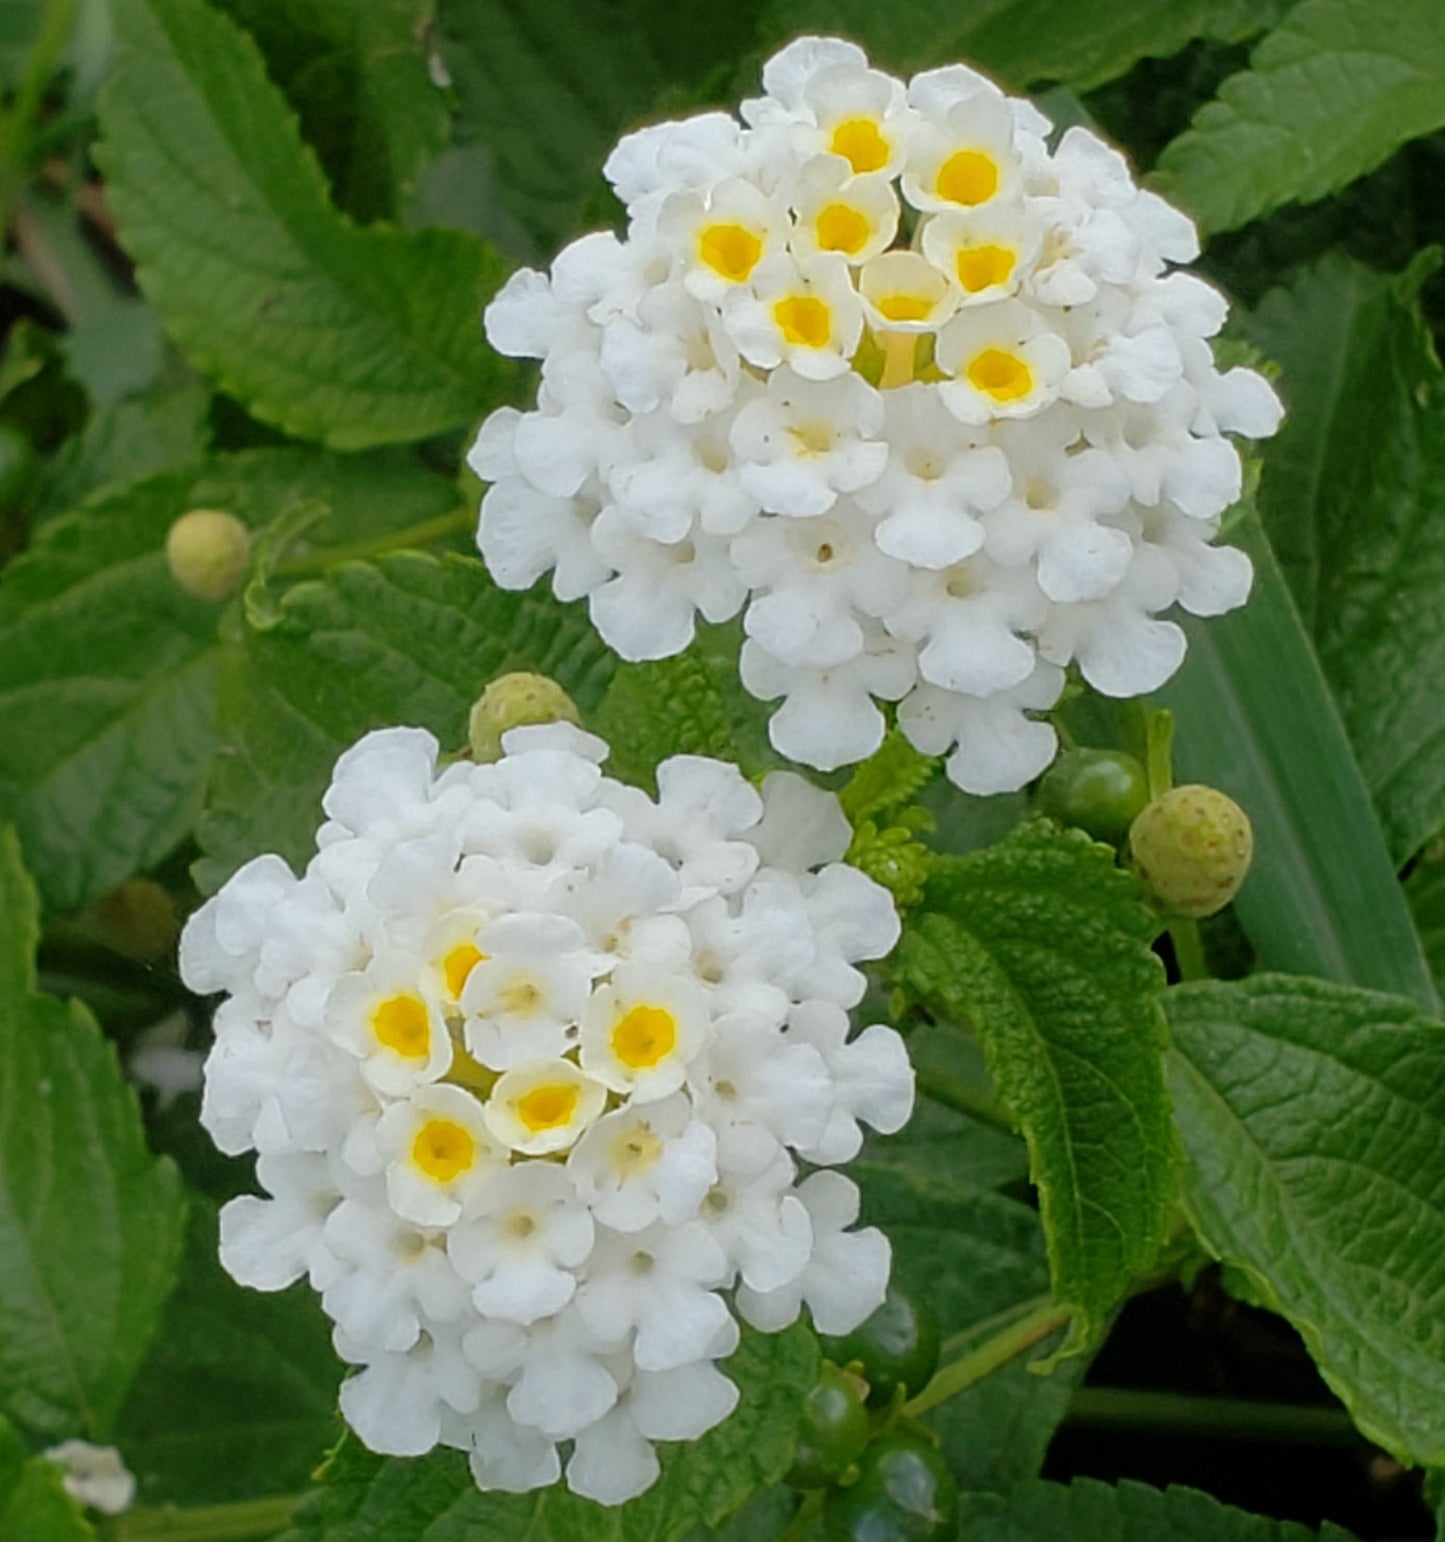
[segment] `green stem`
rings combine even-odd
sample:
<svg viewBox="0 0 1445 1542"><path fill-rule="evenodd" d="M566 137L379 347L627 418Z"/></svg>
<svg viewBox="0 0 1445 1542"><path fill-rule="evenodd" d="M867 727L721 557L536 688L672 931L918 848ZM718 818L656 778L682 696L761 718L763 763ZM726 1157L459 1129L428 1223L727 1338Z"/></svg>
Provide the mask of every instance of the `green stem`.
<svg viewBox="0 0 1445 1542"><path fill-rule="evenodd" d="M1050 1299L1045 1299L974 1349L942 1367L920 1393L904 1405L902 1411L906 1416L917 1417L962 1392L1068 1323L1070 1312L1060 1308Z"/></svg>
<svg viewBox="0 0 1445 1542"><path fill-rule="evenodd" d="M1197 921L1190 919L1176 919L1169 924L1168 931L1173 947L1176 963L1181 981L1201 980L1211 978Z"/></svg>
<svg viewBox="0 0 1445 1542"><path fill-rule="evenodd" d="M988 1090L969 1079L932 1068L915 1072L918 1091L947 1107L1013 1134L1015 1126Z"/></svg>
<svg viewBox="0 0 1445 1542"><path fill-rule="evenodd" d="M0 230L8 230L17 194L27 175L35 120L48 86L71 34L79 0L45 0L39 33L27 56L21 82L10 108L0 120Z"/></svg>
<svg viewBox="0 0 1445 1542"><path fill-rule="evenodd" d="M1146 769L1150 799L1155 800L1171 790L1173 783L1172 760L1173 714L1165 709L1148 710L1146 728Z"/></svg>
<svg viewBox="0 0 1445 1542"><path fill-rule="evenodd" d="M1275 1404L1134 1389L1082 1387L1074 1395L1065 1421L1071 1425L1126 1430L1154 1430L1216 1438L1252 1439L1284 1443L1351 1442L1359 1437L1347 1411L1337 1407Z"/></svg>
<svg viewBox="0 0 1445 1542"><path fill-rule="evenodd" d="M821 1490L807 1493L787 1526L779 1536L776 1542L801 1542L811 1529L814 1522L821 1514L824 1502L824 1494Z"/></svg>
<svg viewBox="0 0 1445 1542"><path fill-rule="evenodd" d="M284 1496L200 1507L142 1506L103 1524L102 1534L108 1542L247 1542L274 1536L288 1525L298 1496Z"/></svg>
<svg viewBox="0 0 1445 1542"><path fill-rule="evenodd" d="M297 578L320 574L343 562L364 560L398 550L423 546L448 535L475 525L478 516L475 509L466 508L452 511L376 537L324 549L282 562L274 571L277 577Z"/></svg>

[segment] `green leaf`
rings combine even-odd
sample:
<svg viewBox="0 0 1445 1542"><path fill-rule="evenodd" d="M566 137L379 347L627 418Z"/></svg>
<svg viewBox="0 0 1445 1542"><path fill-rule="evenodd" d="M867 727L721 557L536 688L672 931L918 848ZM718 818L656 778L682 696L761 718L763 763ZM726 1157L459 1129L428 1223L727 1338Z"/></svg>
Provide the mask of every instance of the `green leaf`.
<svg viewBox="0 0 1445 1542"><path fill-rule="evenodd" d="M1445 993L1445 843L1437 842L1427 849L1407 880L1405 887L1407 900L1439 992Z"/></svg>
<svg viewBox="0 0 1445 1542"><path fill-rule="evenodd" d="M37 927L37 903L12 832L0 829L0 1117L0 1411L36 1434L105 1440L146 1349L175 1274L184 1205L177 1171L146 1151L137 1101L100 1029L84 1008L35 993L30 955Z"/></svg>
<svg viewBox="0 0 1445 1542"><path fill-rule="evenodd" d="M613 775L652 788L656 764L672 755L683 753L705 755L735 762L751 775L780 763L767 741L766 708L743 690L737 671L737 629L701 627L696 641L680 655L652 662L618 665L590 725L614 747L607 766Z"/></svg>
<svg viewBox="0 0 1445 1542"><path fill-rule="evenodd" d="M1165 1030L1159 1004L1163 969L1149 946L1159 927L1132 878L1114 866L1113 852L1077 832L1028 823L998 845L967 856L941 860L925 896L926 911L904 936L891 971L936 1017L971 1028L983 1044L999 1095L1027 1137L1057 1301L1074 1314L1069 1347L1078 1349L1092 1340L1135 1276L1150 1268L1164 1239L1178 1184L1178 1157L1161 1059Z"/></svg>
<svg viewBox="0 0 1445 1542"><path fill-rule="evenodd" d="M890 811L916 797L938 772L938 760L916 751L897 729L891 729L878 750L855 770L839 796L844 811L854 824Z"/></svg>
<svg viewBox="0 0 1445 1542"><path fill-rule="evenodd" d="M228 509L249 524L261 524L300 498L321 497L339 511L333 523L363 531L386 519L422 517L455 507L456 496L448 479L420 471L407 456L391 453L346 459L296 450L223 457L101 495L83 510L45 525L29 552L8 565L0 582L0 708L9 729L0 741L0 816L15 822L48 907L76 909L166 856L190 831L199 812L204 779L216 746L215 699L219 659L218 606L185 594L169 574L163 546L171 522L193 506Z"/></svg>
<svg viewBox="0 0 1445 1542"><path fill-rule="evenodd" d="M103 143L97 150L125 245L136 261L140 283L160 311L176 343L256 416L295 435L347 449L422 438L475 421L506 390L513 373L490 353L481 336L478 310L504 276L499 257L461 232L357 228L330 204L321 171L250 38L200 0L117 0L117 67L101 99Z"/></svg>
<svg viewBox="0 0 1445 1542"><path fill-rule="evenodd" d="M168 469L186 466L202 457L209 445L210 392L195 382L168 393L115 403L93 410L82 432L66 443L56 460L45 496L45 512L56 514L69 512L100 489L128 485Z"/></svg>
<svg viewBox="0 0 1445 1542"><path fill-rule="evenodd" d="M856 39L884 67L906 71L964 60L989 72L1011 87L1020 88L1043 81L1057 81L1083 91L1124 73L1141 58L1170 56L1196 36L1232 42L1262 31L1285 8L1280 0L1172 0L1167 6L1140 6L1136 0L1104 0L1083 10L1072 0L981 0L963 7L950 0L899 0L884 9L871 0L773 0L764 17L765 36L781 41L798 32L840 32Z"/></svg>
<svg viewBox="0 0 1445 1542"><path fill-rule="evenodd" d="M220 0L220 7L251 34L264 54L269 72L297 112L302 134L320 158L338 205L361 222L397 216L408 207L423 168L445 148L450 132L449 94L431 77L428 58L435 7L432 0L293 0L283 7L266 0Z"/></svg>
<svg viewBox="0 0 1445 1542"><path fill-rule="evenodd" d="M163 546L169 524L188 508L193 472L169 473L45 527L29 552L9 564L0 583L0 708L8 727L0 743L0 815L15 823L49 907L68 911L100 896L136 871L156 863L185 836L198 810L202 775L213 751L216 607L185 594L168 574Z"/></svg>
<svg viewBox="0 0 1445 1542"><path fill-rule="evenodd" d="M0 1416L0 1538L41 1542L92 1542L96 1535L79 1505L63 1488L61 1467L40 1457L32 1457L17 1431Z"/></svg>
<svg viewBox="0 0 1445 1542"><path fill-rule="evenodd" d="M1445 379L1414 297L1424 272L1394 280L1334 254L1265 297L1248 323L1249 336L1281 364L1290 413L1278 438L1267 450L1259 506L1299 604L1309 623L1395 859L1403 863L1445 820L1445 546L1438 518L1445 501Z"/></svg>
<svg viewBox="0 0 1445 1542"><path fill-rule="evenodd" d="M990 1321L1048 1292L1049 1273L1038 1215L1029 1206L978 1187L979 1171L959 1142L919 1139L911 1129L901 1137L872 1141L864 1157L850 1169L864 1190L863 1220L883 1227L894 1248L894 1277L915 1300L926 1302L937 1314L945 1340L968 1334L968 1348L988 1337ZM1002 1491L1037 1473L1050 1440L1088 1363L1078 1356L1039 1376L1022 1356L928 1412L925 1419L937 1435L961 1487ZM973 1125L975 1136L992 1134Z"/></svg>
<svg viewBox="0 0 1445 1542"><path fill-rule="evenodd" d="M441 561L415 553L399 553L374 564L344 564L322 581L299 584L284 597L276 626L262 633L246 627L228 643L221 689L221 748L199 833L204 855L195 875L204 889L214 890L246 859L273 850L299 866L311 856L320 815L320 798L339 753L373 727L405 723L430 728L448 750L465 745L467 713L493 676L520 668L550 675L561 683L585 714L598 703L614 663L576 608L562 608L539 590L519 595L497 590L478 561L457 557Z"/></svg>
<svg viewBox="0 0 1445 1542"><path fill-rule="evenodd" d="M1423 1488L1423 1499L1434 1511L1437 1523L1437 1542L1445 1537L1445 1470L1433 1469L1426 1473Z"/></svg>
<svg viewBox="0 0 1445 1542"><path fill-rule="evenodd" d="M1327 1521L1318 1532L1300 1524L1249 1514L1190 1488L1174 1487L1160 1490L1127 1480L1114 1487L1085 1477L1066 1485L1047 1482L1024 1483L1005 1497L965 1495L962 1504L964 1531L970 1542L1036 1542L1042 1538L1068 1538L1070 1542L1155 1542L1167 1536L1174 1542L1352 1542L1352 1534Z"/></svg>
<svg viewBox="0 0 1445 1542"><path fill-rule="evenodd" d="M1259 976L1237 984L1191 984L1169 994L1176 1051L1170 1055L1170 1080L1191 1169L1186 1178L1185 1206L1202 1240L1252 1299L1288 1317L1363 1432L1405 1461L1445 1463L1445 1028L1400 998L1283 976Z"/></svg>
<svg viewBox="0 0 1445 1542"><path fill-rule="evenodd" d="M908 1124L894 1136L872 1140L865 1155L870 1167L899 1165L908 1169L939 1169L959 1176L976 1189L1023 1189L1028 1177L1027 1143L999 1122L995 1094L982 1049L955 1027L915 1025L905 1031L920 1095Z"/></svg>
<svg viewBox="0 0 1445 1542"><path fill-rule="evenodd" d="M1441 28L1438 0L1394 0L1384 7L1371 0L1301 0L1253 52L1249 68L1225 81L1217 99L1201 108L1189 129L1164 150L1152 181L1157 190L1186 209L1208 233L1232 229L1290 202L1312 202L1340 188L1383 162L1401 144L1445 125L1445 28Z"/></svg>
<svg viewBox="0 0 1445 1542"><path fill-rule="evenodd" d="M600 169L617 138L650 109L666 79L635 7L622 7L604 0L438 0L441 55L459 97L459 134L489 152L506 206L530 237L533 257L544 257L576 232L582 199L601 184Z"/></svg>
<svg viewBox="0 0 1445 1542"><path fill-rule="evenodd" d="M331 1348L329 1325L314 1294L303 1285L274 1295L239 1287L219 1266L216 1215L206 1202L192 1199L181 1280L167 1304L152 1353L139 1372L120 1421L122 1453L138 1481L141 1500L156 1503L214 1504L300 1490L342 1432L335 1406L343 1368Z"/></svg>
<svg viewBox="0 0 1445 1542"><path fill-rule="evenodd" d="M8 92L18 86L28 57L39 33L42 10L36 0L0 0L0 86Z"/></svg>
<svg viewBox="0 0 1445 1542"><path fill-rule="evenodd" d="M742 1397L732 1417L696 1442L661 1446L662 1476L644 1495L620 1508L603 1508L557 1485L535 1494L479 1493L459 1452L446 1451L406 1463L377 1458L348 1439L327 1467L322 1488L302 1503L283 1542L451 1542L464 1537L527 1538L529 1542L676 1542L698 1524L718 1525L758 1489L778 1481L791 1465L800 1400L816 1374L817 1346L809 1331L798 1325L777 1336L749 1335L722 1368L739 1386Z"/></svg>
<svg viewBox="0 0 1445 1542"><path fill-rule="evenodd" d="M1366 787L1338 714L1256 514L1246 508L1230 529L1229 540L1250 555L1255 567L1254 591L1244 609L1205 621L1183 617L1189 651L1182 669L1153 699L1174 712L1176 780L1214 785L1230 794L1251 818L1255 836L1255 863L1233 905L1262 967L1395 992L1433 1010L1434 990Z"/></svg>

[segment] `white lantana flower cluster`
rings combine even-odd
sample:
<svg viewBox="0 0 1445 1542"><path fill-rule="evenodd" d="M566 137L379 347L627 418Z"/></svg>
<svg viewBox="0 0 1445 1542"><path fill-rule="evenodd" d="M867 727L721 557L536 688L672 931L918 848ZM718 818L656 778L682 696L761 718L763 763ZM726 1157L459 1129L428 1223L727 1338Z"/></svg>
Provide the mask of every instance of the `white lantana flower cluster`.
<svg viewBox="0 0 1445 1542"><path fill-rule="evenodd" d="M769 776L760 794L730 765L682 755L659 766L657 800L602 774L603 742L563 723L512 730L497 763L438 766L436 740L413 728L371 733L337 762L314 858L300 879L274 855L253 860L189 920L181 945L182 976L198 993L225 992L206 1069L202 1122L224 1152L258 1151L257 1176L269 1198L239 1197L221 1211L221 1261L240 1283L271 1291L307 1275L332 1321L337 1352L360 1369L340 1389L344 1417L372 1449L401 1456L458 1446L481 1487L521 1491L554 1482L563 1467L572 1490L611 1505L643 1491L659 1473L652 1441L694 1439L730 1414L739 1393L715 1364L738 1345L738 1318L770 1332L792 1323L805 1303L821 1332L847 1332L881 1303L891 1259L881 1232L857 1228L858 1190L832 1167L858 1153L862 1123L893 1132L912 1111L913 1077L900 1036L879 1024L851 1037L848 1013L865 991L856 961L884 956L900 931L887 891L839 860L851 835L836 800L786 772Z"/></svg>
<svg viewBox="0 0 1445 1542"><path fill-rule="evenodd" d="M1264 378L1246 369L1216 370L1208 339L1222 327L1227 303L1212 287L1171 267L1199 254L1191 221L1134 182L1124 158L1084 128L1070 128L1051 149L1049 120L963 65L919 73L904 87L843 40L802 37L764 66L764 96L742 103L744 126L720 112L650 127L622 139L604 167L628 214L626 237L593 233L566 247L548 273L518 271L486 310L487 337L502 354L542 360L537 411L499 410L484 423L470 462L485 481L478 546L499 584L524 589L550 569L559 599L588 597L592 621L613 650L630 661L673 655L690 642L697 613L717 623L744 611L743 683L760 699L784 698L770 731L782 754L826 770L867 757L885 732L875 699L898 702L898 724L923 753L947 752L953 782L976 794L1015 789L1042 771L1057 748L1052 728L1030 716L1056 703L1070 663L1101 693L1124 698L1154 690L1180 666L1185 636L1161 611L1219 614L1245 601L1252 573L1243 553L1211 545L1222 512L1241 495L1241 462L1229 434L1270 435L1282 409Z"/></svg>

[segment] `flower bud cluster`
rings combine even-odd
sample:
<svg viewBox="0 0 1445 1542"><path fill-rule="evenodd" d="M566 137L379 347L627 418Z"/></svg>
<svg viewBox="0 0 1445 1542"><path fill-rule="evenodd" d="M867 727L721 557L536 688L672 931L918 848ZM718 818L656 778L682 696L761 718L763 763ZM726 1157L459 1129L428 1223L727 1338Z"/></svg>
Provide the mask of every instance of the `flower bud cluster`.
<svg viewBox="0 0 1445 1542"><path fill-rule="evenodd" d="M566 722L510 730L497 762L438 765L435 739L412 728L374 732L341 757L325 799L317 853L300 879L274 855L252 861L190 919L181 942L182 976L196 992L225 992L206 1069L202 1122L224 1152L256 1150L263 1197L238 1197L221 1212L221 1260L239 1282L268 1291L306 1275L333 1322L336 1350L359 1369L340 1389L343 1415L372 1449L409 1456L443 1443L466 1451L479 1486L524 1491L556 1480L605 1504L626 1501L658 1476L654 1441L693 1439L728 1416L739 1394L716 1364L735 1348L741 1320L768 1332L791 1324L806 1303L820 1332L846 1332L883 1300L889 1245L875 1228L857 1229L858 1190L832 1167L858 1153L864 1124L896 1131L911 1112L913 1079L901 1038L882 1024L850 1037L849 1013L865 992L857 961L885 955L899 935L889 894L840 860L851 832L835 800L787 772L769 776L760 794L730 765L682 755L659 766L657 799L602 774L606 745Z"/></svg>
<svg viewBox="0 0 1445 1542"><path fill-rule="evenodd" d="M1123 698L1154 690L1181 664L1185 635L1162 611L1218 614L1244 602L1252 573L1243 553L1212 545L1222 512L1241 495L1241 460L1228 435L1272 434L1281 411L1269 384L1249 369L1216 370L1209 341L1225 321L1226 301L1202 280L1171 269L1199 252L1191 221L1133 180L1124 158L1082 127L1052 140L1049 120L963 65L923 72L904 86L843 40L808 37L788 45L763 68L764 95L742 104L743 125L721 112L658 125L623 138L604 168L627 211L626 235L591 234L566 247L548 273L518 271L486 310L487 336L501 353L542 361L537 410L500 409L484 423L470 461L486 481L478 544L499 584L526 588L549 570L559 599L587 598L596 629L624 659L662 658L687 646L698 614L715 623L744 612L743 683L762 700L782 699L770 732L781 753L826 770L867 757L884 734L878 700L898 702L898 722L919 750L946 752L955 783L980 794L1018 787L1044 769L1056 748L1053 730L1032 716L1056 703L1071 663L1102 693Z"/></svg>

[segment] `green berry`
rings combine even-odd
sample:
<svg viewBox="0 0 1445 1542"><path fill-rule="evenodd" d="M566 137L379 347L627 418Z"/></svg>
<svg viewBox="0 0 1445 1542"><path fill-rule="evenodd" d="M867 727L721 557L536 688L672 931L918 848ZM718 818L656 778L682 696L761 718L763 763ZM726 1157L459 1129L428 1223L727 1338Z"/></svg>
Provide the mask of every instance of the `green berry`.
<svg viewBox="0 0 1445 1542"><path fill-rule="evenodd" d="M873 1408L889 1403L900 1386L910 1394L918 1392L931 1378L938 1364L940 1337L937 1319L932 1310L891 1283L881 1306L857 1328L843 1337L824 1340L826 1352L840 1365L856 1365L869 1388L868 1401Z"/></svg>
<svg viewBox="0 0 1445 1542"><path fill-rule="evenodd" d="M1039 804L1042 811L1065 824L1080 827L1099 840L1119 844L1125 839L1133 822L1148 802L1148 784L1144 768L1136 758L1118 750L1076 749L1064 752L1044 777L1039 787Z"/></svg>
<svg viewBox="0 0 1445 1542"><path fill-rule="evenodd" d="M166 554L171 573L180 586L196 598L211 601L225 600L239 589L248 564L251 534L245 525L231 514L219 510L195 509L184 514L171 525L166 539Z"/></svg>
<svg viewBox="0 0 1445 1542"><path fill-rule="evenodd" d="M1234 898L1249 870L1254 849L1250 821L1240 806L1220 790L1200 785L1188 785L1173 789L1148 805L1132 824L1129 839L1133 864L1151 898L1164 913L1195 920L1215 914Z"/></svg>
<svg viewBox="0 0 1445 1542"><path fill-rule="evenodd" d="M468 727L469 744L473 759L479 762L492 762L501 758L501 738L515 727L561 721L580 723L578 709L561 686L546 676L516 671L493 680L471 710Z"/></svg>
<svg viewBox="0 0 1445 1542"><path fill-rule="evenodd" d="M824 1511L826 1534L837 1542L943 1542L957 1535L957 1485L937 1447L923 1437L899 1432L869 1445L861 1459L856 1483L830 1493Z"/></svg>
<svg viewBox="0 0 1445 1542"><path fill-rule="evenodd" d="M822 1488L836 1482L858 1459L867 1444L870 1426L863 1400L863 1390L856 1379L826 1361L821 1365L817 1380L804 1399L794 1459L787 1481L799 1488Z"/></svg>

